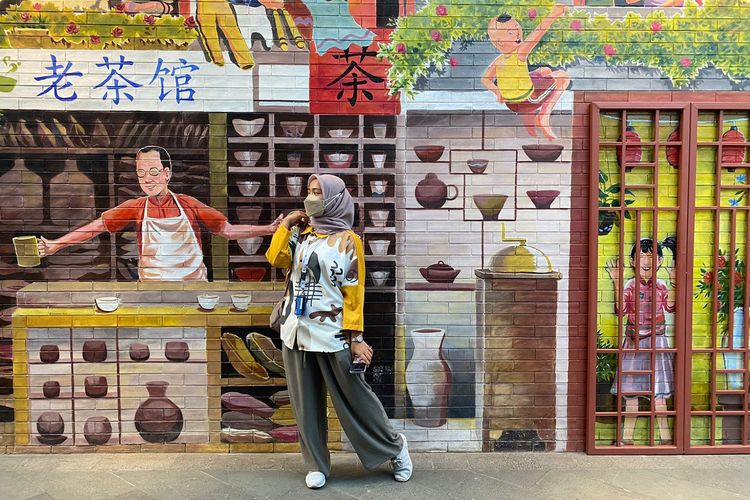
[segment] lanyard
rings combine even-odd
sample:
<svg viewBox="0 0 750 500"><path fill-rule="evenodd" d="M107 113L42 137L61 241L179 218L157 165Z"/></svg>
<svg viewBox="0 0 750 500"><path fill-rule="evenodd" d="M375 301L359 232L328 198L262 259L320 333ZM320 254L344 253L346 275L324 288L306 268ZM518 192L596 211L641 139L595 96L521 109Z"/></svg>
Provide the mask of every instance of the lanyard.
<svg viewBox="0 0 750 500"><path fill-rule="evenodd" d="M311 244L310 242L310 238L307 238L305 242L307 246L304 250L302 258L302 263L301 274L299 284L300 293L303 293L306 287L306 276L308 268L309 260L311 256L312 252L310 248Z"/></svg>

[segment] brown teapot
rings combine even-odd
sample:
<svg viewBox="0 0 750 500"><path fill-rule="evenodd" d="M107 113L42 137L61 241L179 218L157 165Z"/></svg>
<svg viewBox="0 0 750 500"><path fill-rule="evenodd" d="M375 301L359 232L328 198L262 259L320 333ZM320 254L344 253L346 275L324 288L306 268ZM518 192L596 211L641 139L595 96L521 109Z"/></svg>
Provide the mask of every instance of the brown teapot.
<svg viewBox="0 0 750 500"><path fill-rule="evenodd" d="M458 198L459 191L456 185L447 185L438 178L437 174L433 173L428 173L423 180L418 183L415 191L415 195L418 203L423 207L429 209L439 209L448 201ZM448 193L449 187L454 190L453 196L449 197Z"/></svg>

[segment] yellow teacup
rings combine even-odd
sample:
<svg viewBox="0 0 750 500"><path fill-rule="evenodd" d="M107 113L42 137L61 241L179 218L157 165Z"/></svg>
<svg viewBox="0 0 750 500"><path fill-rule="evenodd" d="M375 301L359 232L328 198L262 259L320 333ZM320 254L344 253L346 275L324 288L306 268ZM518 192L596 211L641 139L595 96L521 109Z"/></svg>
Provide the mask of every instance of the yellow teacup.
<svg viewBox="0 0 750 500"><path fill-rule="evenodd" d="M18 236L12 238L19 268L20 267L35 267L41 265L41 260L39 255L38 240L36 236Z"/></svg>

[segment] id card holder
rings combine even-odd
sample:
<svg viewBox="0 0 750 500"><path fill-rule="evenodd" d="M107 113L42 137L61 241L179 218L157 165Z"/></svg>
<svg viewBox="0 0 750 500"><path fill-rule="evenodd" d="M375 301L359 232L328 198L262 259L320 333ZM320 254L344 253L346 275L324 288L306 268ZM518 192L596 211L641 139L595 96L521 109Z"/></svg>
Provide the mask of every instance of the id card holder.
<svg viewBox="0 0 750 500"><path fill-rule="evenodd" d="M294 312L296 316L302 316L304 315L305 303L305 297L302 295L297 295L295 298L295 305Z"/></svg>

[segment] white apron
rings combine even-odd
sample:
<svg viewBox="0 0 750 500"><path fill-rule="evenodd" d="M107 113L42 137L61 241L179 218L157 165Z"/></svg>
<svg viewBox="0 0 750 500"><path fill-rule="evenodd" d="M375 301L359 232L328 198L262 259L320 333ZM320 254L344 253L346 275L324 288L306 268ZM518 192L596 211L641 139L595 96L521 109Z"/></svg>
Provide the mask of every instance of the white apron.
<svg viewBox="0 0 750 500"><path fill-rule="evenodd" d="M170 218L149 218L148 213L148 198L146 201L141 230L141 254L139 260L139 281L207 281L207 271L203 261L203 254L191 224L174 194L170 192L179 210L179 216Z"/></svg>

